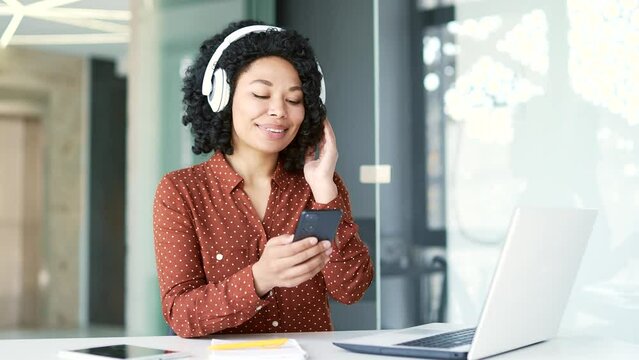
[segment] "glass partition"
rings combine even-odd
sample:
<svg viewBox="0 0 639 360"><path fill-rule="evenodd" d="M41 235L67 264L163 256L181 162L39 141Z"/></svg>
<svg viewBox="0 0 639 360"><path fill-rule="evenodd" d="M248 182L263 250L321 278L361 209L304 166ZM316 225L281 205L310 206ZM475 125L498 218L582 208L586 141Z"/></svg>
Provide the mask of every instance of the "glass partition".
<svg viewBox="0 0 639 360"><path fill-rule="evenodd" d="M639 342L631 330L638 320L637 265L639 257L638 226L634 220L639 212L639 167L636 144L639 139L639 111L631 96L637 92L639 45L638 3L630 1L559 1L515 2L503 0L421 0L407 4L382 0L376 1L379 32L375 45L379 47L378 90L379 161L392 167L392 182L379 186L379 245L381 290L378 304L382 328L406 326L440 320L474 324L478 319L513 211L523 205L599 208L599 215L562 323L562 331L596 334Z"/></svg>
<svg viewBox="0 0 639 360"><path fill-rule="evenodd" d="M636 144L639 139L639 109L633 96L639 93L635 79L639 78L639 3L631 1L555 1L517 2L501 0L455 2L455 20L446 24L446 31L455 37L448 50L456 58L455 80L445 91L441 100L445 115L446 218L449 289L448 321L474 323L478 318L513 209L520 205L556 206L598 208L599 215L562 323L562 330L603 335L638 342L639 338L633 330L639 320L639 277L639 226L636 220L639 209L639 153ZM425 91L431 94L434 82L426 76ZM441 55L446 57L446 46L441 46Z"/></svg>

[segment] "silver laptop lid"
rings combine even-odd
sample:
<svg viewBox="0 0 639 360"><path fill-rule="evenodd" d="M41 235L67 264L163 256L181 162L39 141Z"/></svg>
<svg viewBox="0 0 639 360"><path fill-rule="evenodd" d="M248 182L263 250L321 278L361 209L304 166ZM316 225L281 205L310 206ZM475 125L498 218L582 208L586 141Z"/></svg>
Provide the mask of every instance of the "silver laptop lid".
<svg viewBox="0 0 639 360"><path fill-rule="evenodd" d="M468 357L470 359L482 358L552 338L556 334L596 217L597 210L584 209L520 208L514 213L507 238L495 272Z"/></svg>

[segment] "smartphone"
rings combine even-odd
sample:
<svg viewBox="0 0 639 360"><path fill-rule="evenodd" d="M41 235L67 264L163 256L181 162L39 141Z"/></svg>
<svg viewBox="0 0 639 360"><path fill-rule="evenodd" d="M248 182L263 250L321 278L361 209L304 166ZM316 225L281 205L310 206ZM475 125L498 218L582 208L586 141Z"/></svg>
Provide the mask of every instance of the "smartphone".
<svg viewBox="0 0 639 360"><path fill-rule="evenodd" d="M336 209L334 210L303 210L298 221L294 235L293 241L297 241L309 237L315 237L319 240L334 240L336 235L338 226L340 222L342 214L342 210Z"/></svg>
<svg viewBox="0 0 639 360"><path fill-rule="evenodd" d="M188 353L171 350L164 350L131 345L119 344L115 345L88 348L73 350L63 350L58 353L58 358L69 359L117 359L140 360L149 360L172 359L190 357Z"/></svg>

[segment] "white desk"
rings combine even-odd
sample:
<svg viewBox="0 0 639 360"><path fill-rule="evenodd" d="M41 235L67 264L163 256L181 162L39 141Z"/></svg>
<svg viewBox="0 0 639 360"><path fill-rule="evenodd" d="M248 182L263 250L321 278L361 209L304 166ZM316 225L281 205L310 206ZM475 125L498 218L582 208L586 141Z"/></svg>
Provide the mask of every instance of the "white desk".
<svg viewBox="0 0 639 360"><path fill-rule="evenodd" d="M0 359L4 360L15 359L36 360L57 359L56 355L59 350L118 344L128 344L185 351L193 355L192 359L207 359L210 340L206 339L183 339L176 336L157 336L151 337L82 338L13 340L0 340ZM610 339L604 339L593 337L560 337L553 340L491 358L496 360L523 359L598 359L639 358L639 345L624 342ZM345 331L335 332L272 334L222 336L226 338L243 338L288 337L297 339L302 347L307 351L311 359L345 360L350 359L409 359L400 357L377 356L352 353L332 345L331 341L370 334L374 331Z"/></svg>

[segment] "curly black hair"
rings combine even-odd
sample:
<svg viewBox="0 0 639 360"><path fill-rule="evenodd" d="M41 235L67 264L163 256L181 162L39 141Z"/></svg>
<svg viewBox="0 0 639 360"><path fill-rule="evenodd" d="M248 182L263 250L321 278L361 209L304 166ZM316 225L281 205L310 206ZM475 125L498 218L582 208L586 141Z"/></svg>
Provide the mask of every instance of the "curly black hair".
<svg viewBox="0 0 639 360"><path fill-rule="evenodd" d="M270 31L251 33L233 42L224 52L217 64L217 68L224 68L230 81L231 95L229 101L231 105L238 77L254 61L262 57L277 56L290 62L298 73L302 86L305 116L295 138L278 156L288 172L303 169L306 151L316 146L323 136L322 122L326 114L326 110L320 99L320 88L322 76L318 69L314 53L307 39L292 30ZM227 35L241 28L252 25L264 25L261 21L246 20L232 23L223 31L202 43L198 57L192 65L187 69L183 87L185 112L181 122L186 126L191 123L191 131L194 137L194 144L191 150L196 154L207 153L218 150L228 155L233 154L232 137L232 106L228 105L220 112L214 113L208 104L206 96L201 94L202 83L206 67L212 55Z"/></svg>

